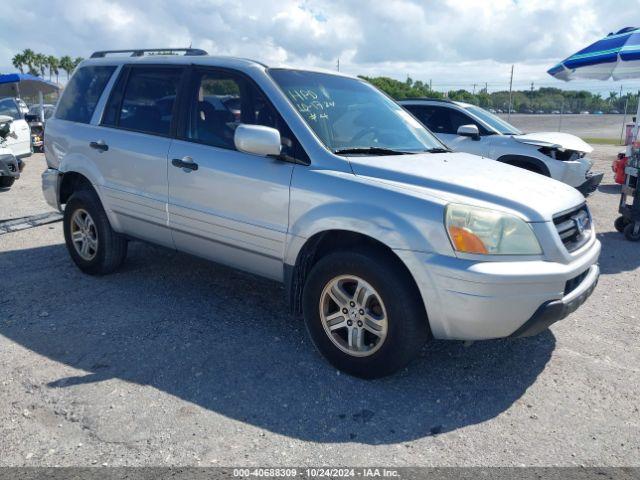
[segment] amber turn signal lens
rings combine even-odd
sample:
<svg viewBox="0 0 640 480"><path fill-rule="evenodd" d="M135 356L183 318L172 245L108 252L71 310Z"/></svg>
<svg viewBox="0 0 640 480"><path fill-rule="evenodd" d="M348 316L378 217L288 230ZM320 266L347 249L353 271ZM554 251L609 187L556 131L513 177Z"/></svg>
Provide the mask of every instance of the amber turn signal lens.
<svg viewBox="0 0 640 480"><path fill-rule="evenodd" d="M470 232L466 229L454 226L449 226L449 232L453 243L456 250L464 253L481 254L487 254L488 252L485 246L479 237Z"/></svg>

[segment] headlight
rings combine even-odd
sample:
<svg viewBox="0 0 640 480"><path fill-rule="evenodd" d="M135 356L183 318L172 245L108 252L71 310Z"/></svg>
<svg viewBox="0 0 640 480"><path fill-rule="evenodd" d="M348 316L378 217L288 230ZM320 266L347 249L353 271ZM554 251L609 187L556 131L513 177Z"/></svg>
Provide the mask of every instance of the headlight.
<svg viewBox="0 0 640 480"><path fill-rule="evenodd" d="M516 216L489 209L456 204L450 204L446 207L445 224L449 237L454 248L458 252L474 254L505 255L535 255L543 253L539 243L530 225Z"/></svg>

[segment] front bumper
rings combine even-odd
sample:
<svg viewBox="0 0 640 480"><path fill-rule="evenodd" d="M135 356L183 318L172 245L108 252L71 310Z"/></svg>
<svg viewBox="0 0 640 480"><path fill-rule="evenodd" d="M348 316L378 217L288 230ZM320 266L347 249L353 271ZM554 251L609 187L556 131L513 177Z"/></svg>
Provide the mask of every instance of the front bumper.
<svg viewBox="0 0 640 480"><path fill-rule="evenodd" d="M60 173L57 169L47 168L42 174L42 187L44 198L49 205L57 210L61 210L59 202L59 193L61 177Z"/></svg>
<svg viewBox="0 0 640 480"><path fill-rule="evenodd" d="M568 263L557 262L546 260L481 262L446 256L398 250L395 251L409 269L417 284L424 302L433 336L438 339L477 340L510 337L529 322L541 328L546 320L547 326L569 314L584 302L595 286L599 272L597 263L601 248L600 242L594 237L577 258ZM567 286L578 277L580 283L567 294ZM539 313L541 306L546 307Z"/></svg>
<svg viewBox="0 0 640 480"><path fill-rule="evenodd" d="M0 176L6 176L14 178L19 178L21 169L19 161L11 154L5 155L0 155Z"/></svg>
<svg viewBox="0 0 640 480"><path fill-rule="evenodd" d="M598 187L603 179L604 173L595 173L591 171L587 173L585 182L578 186L577 190L581 192L585 197L594 192Z"/></svg>
<svg viewBox="0 0 640 480"><path fill-rule="evenodd" d="M552 324L565 318L579 308L589 297L593 292L598 282L599 274L599 268L597 264L590 267L585 277L576 288L561 299L547 302L540 306L533 316L511 335L511 337L526 337L536 335L547 329Z"/></svg>

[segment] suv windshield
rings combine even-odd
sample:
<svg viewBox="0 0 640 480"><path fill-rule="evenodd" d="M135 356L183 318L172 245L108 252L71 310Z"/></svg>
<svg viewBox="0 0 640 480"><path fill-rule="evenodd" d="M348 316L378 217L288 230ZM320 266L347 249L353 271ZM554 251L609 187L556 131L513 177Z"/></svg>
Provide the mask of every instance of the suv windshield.
<svg viewBox="0 0 640 480"><path fill-rule="evenodd" d="M297 110L327 148L336 153L374 155L446 150L443 144L438 140L413 117L392 100L364 81L330 74L282 69L270 69L269 73L277 84Z"/></svg>
<svg viewBox="0 0 640 480"><path fill-rule="evenodd" d="M522 133L517 128L493 114L477 106L468 106L464 108L473 115L486 123L501 134L506 135L518 135Z"/></svg>

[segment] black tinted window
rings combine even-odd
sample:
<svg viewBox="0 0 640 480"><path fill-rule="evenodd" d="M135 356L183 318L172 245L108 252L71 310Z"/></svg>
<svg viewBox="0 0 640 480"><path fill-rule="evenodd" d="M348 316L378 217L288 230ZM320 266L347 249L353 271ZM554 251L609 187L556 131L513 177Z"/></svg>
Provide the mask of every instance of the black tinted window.
<svg viewBox="0 0 640 480"><path fill-rule="evenodd" d="M172 118L173 107L181 77L182 69L157 67L147 67L143 68L132 68L129 75L125 91L117 117L116 126L120 128L159 135L169 135ZM111 104L107 110L107 114L111 108Z"/></svg>
<svg viewBox="0 0 640 480"><path fill-rule="evenodd" d="M22 117L21 113L15 101L9 98L4 99L0 100L0 115L5 115L10 117L15 120L21 119Z"/></svg>
<svg viewBox="0 0 640 480"><path fill-rule="evenodd" d="M83 123L89 123L101 95L115 68L112 66L88 66L80 69L75 73L65 88L56 111L56 118Z"/></svg>
<svg viewBox="0 0 640 480"><path fill-rule="evenodd" d="M406 108L422 123L434 133L447 134L456 134L459 126L472 124L478 126L481 134L487 131L470 117L452 108L435 106L419 105L407 105Z"/></svg>

